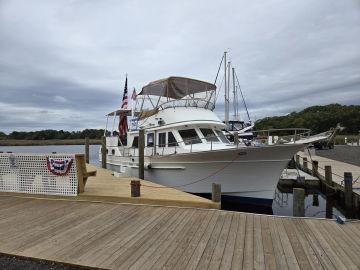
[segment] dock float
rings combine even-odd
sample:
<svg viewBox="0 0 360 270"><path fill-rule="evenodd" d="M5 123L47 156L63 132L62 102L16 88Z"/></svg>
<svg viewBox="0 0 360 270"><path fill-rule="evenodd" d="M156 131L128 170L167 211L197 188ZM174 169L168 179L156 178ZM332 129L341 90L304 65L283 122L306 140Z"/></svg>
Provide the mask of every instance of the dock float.
<svg viewBox="0 0 360 270"><path fill-rule="evenodd" d="M0 196L0 252L6 254L52 261L79 266L106 269L266 269L360 269L360 221L349 221L339 226L334 220L303 218L281 217L225 211L220 210L121 204L117 203L39 199Z"/></svg>
<svg viewBox="0 0 360 270"><path fill-rule="evenodd" d="M83 200L104 201L138 204L146 204L168 206L192 207L199 208L212 208L216 209L220 208L220 204L205 198L193 195L173 188L169 188L152 182L132 177L121 177L121 178L114 176L112 171L87 164L86 166L88 171L95 170L97 171L96 176L88 178L84 192L79 194L78 198ZM141 197L131 197L131 190L130 182L135 179L135 180L140 180L141 185Z"/></svg>

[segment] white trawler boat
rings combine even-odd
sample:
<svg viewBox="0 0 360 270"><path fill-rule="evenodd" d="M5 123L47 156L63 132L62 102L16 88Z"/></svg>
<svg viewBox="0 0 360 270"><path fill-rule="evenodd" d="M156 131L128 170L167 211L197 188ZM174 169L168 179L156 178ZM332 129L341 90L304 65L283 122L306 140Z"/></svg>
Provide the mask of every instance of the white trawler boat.
<svg viewBox="0 0 360 270"><path fill-rule="evenodd" d="M116 118L132 115L135 119L125 139L121 139L116 132L108 130L108 123L106 128L107 168L125 175L138 177L138 141L139 129L145 129L145 179L167 186L176 188L187 192L199 194L211 193L212 183L221 183L222 195L252 200L256 199L266 203L271 203L281 173L295 153L304 147L304 143L308 143L322 138L311 138L301 139L301 134L297 134L292 141L279 140L279 144L268 144L254 139L249 145L241 144L235 145L227 140L222 131L225 125L213 111L216 86L207 82L181 77L171 77L152 82L143 87L136 99L136 105L140 110L121 109L108 114L108 118L114 116L114 127Z"/></svg>

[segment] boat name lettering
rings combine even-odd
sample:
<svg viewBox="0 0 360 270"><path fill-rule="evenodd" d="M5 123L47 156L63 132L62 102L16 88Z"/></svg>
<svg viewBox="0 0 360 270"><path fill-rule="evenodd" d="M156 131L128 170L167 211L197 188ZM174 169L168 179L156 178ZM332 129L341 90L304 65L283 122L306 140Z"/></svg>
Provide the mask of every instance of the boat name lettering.
<svg viewBox="0 0 360 270"><path fill-rule="evenodd" d="M238 155L243 156L241 155L246 155L248 153L246 152L241 151L243 152L238 152Z"/></svg>

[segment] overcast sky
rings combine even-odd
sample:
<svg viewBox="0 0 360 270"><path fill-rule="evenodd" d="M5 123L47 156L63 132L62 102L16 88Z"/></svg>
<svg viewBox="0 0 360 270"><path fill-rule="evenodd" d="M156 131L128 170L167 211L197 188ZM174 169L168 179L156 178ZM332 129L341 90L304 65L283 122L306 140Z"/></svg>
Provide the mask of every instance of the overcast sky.
<svg viewBox="0 0 360 270"><path fill-rule="evenodd" d="M223 51L229 51L230 59L235 67L253 120L266 116L281 115L313 105L334 103L351 104L360 104L360 0L315 0L203 1L130 1L64 0L54 1L0 0L0 131L54 129L76 130L87 128L104 128L105 114L120 106L126 73L128 73L129 87L139 89L148 82L172 75L190 77L213 82Z"/></svg>

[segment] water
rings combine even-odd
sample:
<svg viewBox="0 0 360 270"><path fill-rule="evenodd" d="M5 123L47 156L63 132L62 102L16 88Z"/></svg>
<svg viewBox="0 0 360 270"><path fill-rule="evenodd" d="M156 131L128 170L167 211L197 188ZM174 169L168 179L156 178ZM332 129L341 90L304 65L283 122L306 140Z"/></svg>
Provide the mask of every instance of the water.
<svg viewBox="0 0 360 270"><path fill-rule="evenodd" d="M222 203L223 209L228 210L277 215L284 216L292 216L293 212L292 209L293 205L292 204L293 200L292 193L286 193L276 190L275 194L275 198L271 207L267 207L254 205L244 205L246 204L236 205L231 202L226 202ZM327 200L326 197L321 194L308 194L305 198L305 216L310 217L329 217L337 215L342 215L332 204L331 200ZM48 146L0 146L0 152L6 152L10 151L14 153L50 153L54 152L61 153L84 153L84 145L50 145ZM90 155L89 159L91 165L101 166L98 160L98 156L100 145L90 145ZM316 195L319 203L317 205Z"/></svg>

